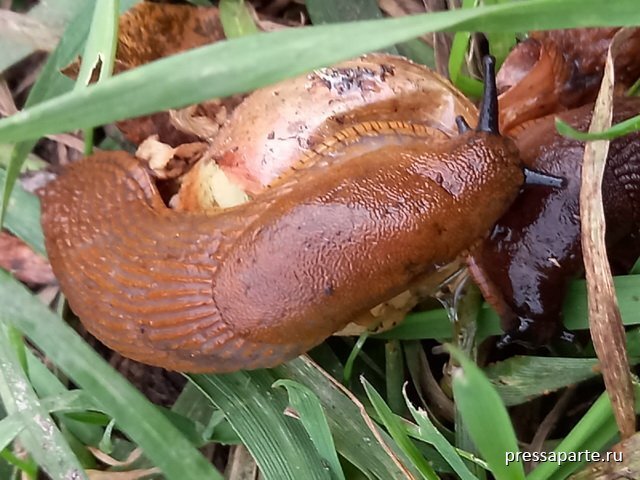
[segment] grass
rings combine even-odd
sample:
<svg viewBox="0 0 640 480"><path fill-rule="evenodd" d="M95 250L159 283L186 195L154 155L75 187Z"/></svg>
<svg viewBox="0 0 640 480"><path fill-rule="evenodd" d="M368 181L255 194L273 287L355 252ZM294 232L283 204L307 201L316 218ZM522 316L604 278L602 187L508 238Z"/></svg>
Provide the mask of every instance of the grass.
<svg viewBox="0 0 640 480"><path fill-rule="evenodd" d="M455 478L542 479L565 478L581 465L544 463L526 476L521 462L504 465L504 452L519 449L506 405L521 404L577 382L598 377L591 349L548 357L512 357L480 370L470 358L475 350L451 350L460 367L453 376L452 387L459 415L454 431L434 419L432 402L417 405L404 394L403 362L409 371L420 372L419 355L410 355L405 342L418 339L453 340L454 334L444 309L413 313L400 327L356 344L335 340L311 352L315 362L304 356L275 369L220 375L194 375L170 411L152 405L73 330L7 273L0 271L0 396L4 409L0 418L0 477L22 473L34 479L38 466L57 479L72 471L85 479L84 469L97 467L87 448L103 446L110 419L116 421L110 449L120 459L141 447L144 457L136 468L159 467L168 479L223 478L197 449L212 442L245 444L267 479L332 478ZM605 2L593 0L524 0L520 2L488 2L486 7L475 9L470 1L459 11L385 20L371 20L373 2L359 1L359 8L337 17L327 2L315 2L312 19L323 26L257 35L239 2L226 2L225 28L233 28L239 38L172 57L102 81L97 86L76 86L57 71L79 54L107 65L113 51L113 30L105 23L91 24L94 5L112 13L136 2L90 1L78 11L43 70L23 112L0 122L0 142L14 144L9 167L0 171L5 227L44 254L37 199L14 185L22 162L41 135L78 129L88 129L120 119L248 90L368 51L387 48L418 52L419 58L434 58L410 43L418 35L434 31L456 31L449 69L458 86L471 96L477 94L479 84L462 70L470 31L488 31L493 51L502 56L517 34L535 29L596 25L640 25L636 0L618 0L615 11ZM599 450L613 444L618 433L607 396L603 394L558 440L557 451ZM640 357L637 311L640 276L630 275L616 279L619 302L629 331L629 355L635 363ZM588 329L584 283L574 282L565 305L566 325L573 329ZM499 332L495 314L485 306L479 311L477 342ZM57 368L53 372L26 348L22 334ZM12 443L28 450L27 458L17 457ZM412 343L411 349L429 350L424 344ZM351 23L331 23L347 18Z"/></svg>

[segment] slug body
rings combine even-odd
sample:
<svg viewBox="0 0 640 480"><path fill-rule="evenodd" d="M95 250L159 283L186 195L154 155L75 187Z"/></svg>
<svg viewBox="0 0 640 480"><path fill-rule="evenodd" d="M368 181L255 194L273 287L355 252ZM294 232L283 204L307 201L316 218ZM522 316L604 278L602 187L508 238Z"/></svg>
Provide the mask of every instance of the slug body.
<svg viewBox="0 0 640 480"><path fill-rule="evenodd" d="M78 162L46 187L42 195L42 221L50 261L70 304L89 331L113 349L132 359L174 370L220 372L273 366L307 351L360 314L404 290L408 284L454 258L483 236L514 200L524 179L519 158L513 142L483 128L448 139L430 134L430 127L396 121L360 123L327 139L304 159L301 167L243 205L213 213L180 212L166 207L145 168L133 157L123 152L102 152ZM494 97L489 124L497 124L497 104Z"/></svg>
<svg viewBox="0 0 640 480"><path fill-rule="evenodd" d="M434 72L403 58L389 55L373 54L344 62L254 92L234 110L231 119L211 141L210 156L229 178L245 192L255 195L291 171L301 167L301 159L307 158L308 154L340 132L364 124L374 125L379 122L385 125L395 122L399 125L417 125L430 131L421 135L434 140L448 138L457 134L455 118L460 115L473 124L477 121L477 108L446 80ZM199 211L211 207L210 193L211 178L205 173L211 163L200 161L185 177L179 195L179 205L182 210ZM354 132L347 135L351 138L362 134Z"/></svg>
<svg viewBox="0 0 640 480"><path fill-rule="evenodd" d="M589 28L582 29L533 32L528 39L518 44L510 53L503 64L497 77L497 85L500 92L501 129L508 134L515 134L517 127L528 121L556 112L564 111L582 106L595 100L602 78L608 48L619 28ZM637 55L640 50L640 28L632 30L617 54L615 64L616 89L621 94L636 81L640 73L640 64L637 60Z"/></svg>
<svg viewBox="0 0 640 480"><path fill-rule="evenodd" d="M538 345L545 344L562 333L561 311L568 282L583 272L580 229L579 200L584 143L562 137L556 132L553 115L526 124L520 129L514 139L520 151L525 166L566 179L566 187L561 189L536 188L524 189L507 213L498 221L489 237L474 251L470 261L471 272L486 298L501 316L507 340L517 340ZM615 271L628 271L640 254L640 134L636 133L615 140L611 143L603 180L603 201L607 226L607 243L610 260ZM615 103L613 121L617 123L638 114L640 110L640 99L618 98ZM564 121L581 130L587 130L591 119L592 104L559 115Z"/></svg>

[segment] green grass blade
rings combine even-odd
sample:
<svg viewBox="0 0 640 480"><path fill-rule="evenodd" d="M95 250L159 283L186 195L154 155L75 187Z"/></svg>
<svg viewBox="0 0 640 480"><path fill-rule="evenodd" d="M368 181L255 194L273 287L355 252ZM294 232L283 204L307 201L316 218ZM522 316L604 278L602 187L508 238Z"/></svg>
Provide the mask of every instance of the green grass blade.
<svg viewBox="0 0 640 480"><path fill-rule="evenodd" d="M8 166L3 176L4 180L2 187L0 199L0 229L4 224L7 207L10 196L22 168L22 166L28 155L37 143L33 140L25 140L14 145L11 152Z"/></svg>
<svg viewBox="0 0 640 480"><path fill-rule="evenodd" d="M525 478L523 464L519 461L515 461L506 466L506 453L514 453L519 451L517 440L508 413L497 392L478 367L457 348L449 345L448 348L452 356L462 367L454 373L452 384L456 405L461 415L466 429L472 437L474 443L487 463L497 480L521 480Z"/></svg>
<svg viewBox="0 0 640 480"><path fill-rule="evenodd" d="M399 326L386 332L372 336L371 338L386 339L416 340L429 338L440 339L447 339L452 338L452 327L445 309L436 309L423 312L409 314ZM624 323L628 326L640 324L640 316L636 315L640 308L640 297L637 293L640 289L640 275L615 276L614 281L616 292ZM564 325L571 330L581 330L588 329L588 317L585 284L584 280L578 280L571 283L566 296L563 310L564 314ZM477 337L481 339L502 333L497 315L486 303L481 310L479 319Z"/></svg>
<svg viewBox="0 0 640 480"><path fill-rule="evenodd" d="M458 32L454 38L452 45L451 53L449 59L449 70L452 83L466 95L473 98L480 98L483 90L483 86L482 82L474 78L468 76L462 73L462 67L466 53L468 44L470 38L470 34L466 32Z"/></svg>
<svg viewBox="0 0 640 480"><path fill-rule="evenodd" d="M463 68L471 35L470 31L462 31L455 34L453 39L449 57L448 68L450 78L453 84L468 96L478 98L481 96L483 87L482 82L468 76L463 73ZM477 5L477 0L463 0L462 5L463 10L472 8Z"/></svg>
<svg viewBox="0 0 640 480"><path fill-rule="evenodd" d="M0 370L0 396L8 414L19 415L22 419L24 428L19 436L21 442L30 454L44 470L53 478L87 478L80 464L62 435L31 387L18 359L16 352L11 343L8 333L10 328L5 321L0 323L0 362L3 366Z"/></svg>
<svg viewBox="0 0 640 480"><path fill-rule="evenodd" d="M615 11L598 0L524 0L520 2L478 8L434 13L398 18L300 28L247 36L203 47L170 57L118 75L88 89L65 94L0 121L0 142L15 142L51 133L91 127L156 111L179 107L216 97L222 97L252 89L369 51L374 50L433 31L454 30L512 31L520 29L553 28L592 25L629 25L639 22L636 0L618 0Z"/></svg>
<svg viewBox="0 0 640 480"><path fill-rule="evenodd" d="M46 255L44 244L44 239L40 224L40 206L37 197L25 191L18 185L13 191L7 203L6 225L5 226L8 230L31 246L35 251L43 255ZM0 168L0 184L6 179L6 172Z"/></svg>
<svg viewBox="0 0 640 480"><path fill-rule="evenodd" d="M10 415L0 420L0 451L8 447L9 445L20 432L22 432L25 427L25 423L21 415Z"/></svg>
<svg viewBox="0 0 640 480"><path fill-rule="evenodd" d="M232 428L224 416L223 412L215 407L207 396L202 393L193 383L188 383L184 388L176 401L170 410L187 418L200 427L201 437L201 442L207 442L212 441L228 445L234 445L242 443L236 432Z"/></svg>
<svg viewBox="0 0 640 480"><path fill-rule="evenodd" d="M66 391L58 395L43 398L40 400L43 408L50 413L57 412L74 412L99 409L91 397L81 390L73 390L69 391Z"/></svg>
<svg viewBox="0 0 640 480"><path fill-rule="evenodd" d="M407 478L406 469L414 476L419 474L392 439L375 425L363 409L352 401L337 384L328 377L319 367L306 357L302 356L273 370L279 378L288 378L306 386L312 390L319 399L325 411L336 447L340 455L357 467L369 478L376 478L382 480ZM377 437L380 437L390 450L385 449L379 442ZM371 429L376 429L376 435ZM402 462L401 466L395 462Z"/></svg>
<svg viewBox="0 0 640 480"><path fill-rule="evenodd" d="M628 119L617 124L599 133L591 133L578 131L565 122L558 118L555 120L556 128L561 135L574 139L582 141L599 140L611 140L640 130L640 115Z"/></svg>
<svg viewBox="0 0 640 480"><path fill-rule="evenodd" d="M49 164L41 158L33 153L29 153L26 158L21 168L21 173L28 171L35 171L40 170L48 166ZM12 153L14 146L9 144L0 144L0 169L5 170L9 166Z"/></svg>
<svg viewBox="0 0 640 480"><path fill-rule="evenodd" d="M25 32L24 36L16 38L12 28L3 28L0 32L0 73L12 65L34 52L41 41L47 40L52 41L69 22L88 2L73 0L57 0L53 2L39 2L24 15L30 20L35 21L48 28L44 38L40 37L40 41L34 42L31 38L30 32ZM20 3L14 1L13 5Z"/></svg>
<svg viewBox="0 0 640 480"><path fill-rule="evenodd" d="M116 420L120 429L143 449L148 458L164 472L167 478L181 480L222 479L220 475L155 406L150 403L112 368L66 324L43 305L22 286L4 271L0 271L0 304L4 305L0 313L0 320L12 324L28 337L76 384L92 397L100 409Z"/></svg>
<svg viewBox="0 0 640 480"><path fill-rule="evenodd" d="M403 396L403 385L405 381L405 373L403 349L401 343L395 340L392 340L385 343L385 371L386 393L386 399L389 406L393 412L399 415L403 415L406 411L405 402Z"/></svg>
<svg viewBox="0 0 640 480"><path fill-rule="evenodd" d="M98 83L104 79L110 77L113 71L118 41L118 26L119 0L97 0L89 33L83 54L79 72L74 89L82 89L88 86L96 73ZM92 128L84 129L84 154L89 155L93 152L94 133Z"/></svg>
<svg viewBox="0 0 640 480"><path fill-rule="evenodd" d="M423 478L430 480L438 480L439 478L429 463L409 437L404 427L378 393L363 376L361 380L366 393L376 412L392 437L400 447L411 460L413 464L420 472Z"/></svg>
<svg viewBox="0 0 640 480"><path fill-rule="evenodd" d="M61 397L67 394L68 390L58 378L29 350L26 352L29 375L29 379L34 389L40 398L54 398ZM56 414L55 417L63 430L76 438L84 446L97 446L99 441L102 436L103 430L100 425L92 424L75 420L72 415ZM91 410L97 410L97 408L94 402ZM107 419L108 423L108 416L100 414ZM80 453L76 451L77 456Z"/></svg>
<svg viewBox="0 0 640 480"><path fill-rule="evenodd" d="M259 32L251 14L245 4L244 0L221 0L219 4L220 14L220 18L226 38L230 39L252 34Z"/></svg>
<svg viewBox="0 0 640 480"><path fill-rule="evenodd" d="M488 366L483 370L500 395L504 403L508 406L524 403L536 397L541 396L572 384L575 384L598 375L598 360L594 358L575 358L516 356Z"/></svg>
<svg viewBox="0 0 640 480"><path fill-rule="evenodd" d="M477 480L477 477L472 474L458 454L456 450L447 440L433 424L424 410L420 409L416 409L406 395L406 388L403 392L404 398L411 414L419 427L419 432L422 440L434 446L455 472L460 480Z"/></svg>
<svg viewBox="0 0 640 480"><path fill-rule="evenodd" d="M93 10L93 3L88 3L79 10L77 16L71 23L54 52L50 55L42 71L30 92L25 104L25 108L32 106L45 99L54 97L70 89L72 82L61 75L58 70L73 60L74 56L79 53L88 33L88 26L87 22ZM4 222L8 200L24 161L35 145L35 141L31 139L14 145L9 164L0 189L0 228ZM15 143L8 140L6 143Z"/></svg>
<svg viewBox="0 0 640 480"><path fill-rule="evenodd" d="M352 373L354 366L355 362L362 351L365 343L370 336L369 332L364 331L358 338L356 342L351 350L349 355L344 365L343 372L343 382L345 385L349 385L351 381Z"/></svg>
<svg viewBox="0 0 640 480"><path fill-rule="evenodd" d="M382 18L382 14L376 0L353 0L346 2L342 0L306 0L305 4L313 24L318 25L330 23L370 19L378 19Z"/></svg>
<svg viewBox="0 0 640 480"><path fill-rule="evenodd" d="M73 82L61 74L60 70L74 60L81 52L89 32L90 20L94 10L94 1L87 1L69 25L55 50L49 57L43 69L31 90L25 104L25 108L28 109L39 103L68 91L73 87ZM18 143L10 140L0 140L0 143L16 143L13 150L6 174L0 188L0 228L4 222L8 200L24 161L35 145L35 139L43 135L37 134L29 137L27 141ZM120 12L127 9L140 0L122 0Z"/></svg>
<svg viewBox="0 0 640 480"><path fill-rule="evenodd" d="M496 70L499 70L500 67L509 53L516 44L516 39L515 32L493 32L487 34L487 39L489 43L490 53L496 58ZM491 0L484 0L484 5L497 5L506 3L511 0Z"/></svg>
<svg viewBox="0 0 640 480"><path fill-rule="evenodd" d="M91 82L94 71L98 70L100 80L110 76L114 65L117 43L119 0L97 0L89 33L83 55L79 73L76 82L75 89L84 88Z"/></svg>
<svg viewBox="0 0 640 480"><path fill-rule="evenodd" d="M557 447L554 451L556 454L562 452L567 453L574 452L578 452L585 449L585 445L589 443L593 436L597 433L603 431L611 432L611 428L613 425L613 433L617 432L617 427L614 419L610 401L605 391L596 401L578 423ZM548 461L540 463L527 477L527 480L550 480L561 467L560 462ZM602 445L594 450L602 449ZM579 464L574 466L578 468Z"/></svg>
<svg viewBox="0 0 640 480"><path fill-rule="evenodd" d="M72 391L66 391L63 394L52 397L44 398L40 401L42 410L48 413L82 411L90 409L95 409L95 404L84 392L77 390ZM13 439L24 429L27 422L32 421L29 417L33 416L31 412L20 411L12 414L4 418L0 421L0 450L6 448Z"/></svg>
<svg viewBox="0 0 640 480"><path fill-rule="evenodd" d="M376 0L352 0L348 2L341 0L307 0L305 4L314 25L360 20L366 20L384 18ZM392 54L399 54L407 57L414 61L431 67L435 66L434 51L432 47L419 39L406 41L380 50Z"/></svg>
<svg viewBox="0 0 640 480"><path fill-rule="evenodd" d="M189 375L190 380L219 408L223 411L228 420L254 458L267 480L298 480L302 475L309 480L329 479L330 475L307 433L299 422L284 415L287 405L285 396L273 391L272 385L276 379L267 369L220 375Z"/></svg>
<svg viewBox="0 0 640 480"><path fill-rule="evenodd" d="M316 447L320 455L327 463L331 470L331 475L333 479L341 480L345 479L336 451L335 447L324 411L318 397L307 387L299 383L290 380L282 379L277 381L272 385L275 387L283 387L287 390L291 406L299 417L313 443Z"/></svg>
<svg viewBox="0 0 640 480"><path fill-rule="evenodd" d="M22 475L26 475L30 479L35 479L38 475L38 466L30 457L24 460L15 455L7 449L0 451L0 456L4 461L1 466L1 470L7 470L6 466L8 466L11 472L9 478L13 479L15 478L19 478L20 474L17 470L21 471Z"/></svg>

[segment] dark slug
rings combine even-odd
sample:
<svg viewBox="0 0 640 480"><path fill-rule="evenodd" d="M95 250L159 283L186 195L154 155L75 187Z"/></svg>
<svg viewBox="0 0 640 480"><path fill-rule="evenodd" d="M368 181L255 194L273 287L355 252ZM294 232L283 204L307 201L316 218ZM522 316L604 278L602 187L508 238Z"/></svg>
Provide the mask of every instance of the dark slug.
<svg viewBox="0 0 640 480"><path fill-rule="evenodd" d="M471 130L461 121L462 133L454 138L430 134L433 129L406 122L368 119L328 138L321 149L305 158L305 168L291 173L243 205L213 213L177 212L166 207L144 166L125 152L101 152L72 165L41 193L43 226L50 262L70 305L91 332L113 349L132 359L173 370L219 372L272 366L302 354L366 310L404 290L412 281L454 258L486 234L515 198L525 178L515 145L497 133L498 115L493 62L487 59L485 95L477 130Z"/></svg>
<svg viewBox="0 0 640 480"><path fill-rule="evenodd" d="M561 312L567 284L583 271L580 232L579 197L581 169L585 143L563 138L555 130L554 115L525 123L514 137L525 166L567 179L567 186L562 189L541 188L523 190L509 210L497 223L489 236L473 253L469 261L470 271L487 299L501 315L503 329L508 332L505 341L514 340L537 345L546 344L562 334ZM640 133L635 133L615 140L611 143L603 180L603 199L607 228L606 236L610 262L618 272L628 271L640 254ZM617 123L638 114L640 110L640 99L619 97L615 100L613 121ZM562 113L558 116L576 128L586 130L590 123L593 104Z"/></svg>

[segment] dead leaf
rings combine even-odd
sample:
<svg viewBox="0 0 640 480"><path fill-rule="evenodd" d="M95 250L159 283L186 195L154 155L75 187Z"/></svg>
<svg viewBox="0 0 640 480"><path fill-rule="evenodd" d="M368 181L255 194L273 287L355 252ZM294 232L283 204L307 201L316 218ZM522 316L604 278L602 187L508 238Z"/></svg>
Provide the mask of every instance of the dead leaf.
<svg viewBox="0 0 640 480"><path fill-rule="evenodd" d="M614 289L612 275L607 255L605 240L605 220L602 202L602 180L610 141L591 141L586 144L582 172L582 182L580 196L580 208L583 255L586 273L590 329L596 353L601 364L603 376L619 430L623 439L628 438L635 433L635 414L633 389L626 348L625 332ZM633 30L624 29L617 33L610 45L605 66L604 76L595 106L589 132L600 132L611 126L614 85L614 60L620 46L633 34Z"/></svg>
<svg viewBox="0 0 640 480"><path fill-rule="evenodd" d="M87 470L87 473L90 480L137 480L150 477L152 475L162 474L160 469L156 467L145 469L139 469L121 472L115 471L109 471Z"/></svg>
<svg viewBox="0 0 640 480"><path fill-rule="evenodd" d="M225 469L225 478L232 480L251 480L259 478L259 470L251 454L244 445L231 446L229 460Z"/></svg>
<svg viewBox="0 0 640 480"><path fill-rule="evenodd" d="M53 22L44 20L31 12L24 14L2 9L0 13L0 46L4 56L8 57L0 59L0 72L34 51L51 51L57 44L62 33L62 26Z"/></svg>
<svg viewBox="0 0 640 480"><path fill-rule="evenodd" d="M203 143L192 143L182 144L174 148L158 140L158 136L154 135L142 142L136 152L136 156L146 161L149 167L158 179L169 179L176 178L184 174L193 164L199 160L207 148L207 144Z"/></svg>
<svg viewBox="0 0 640 480"><path fill-rule="evenodd" d="M115 62L114 73L119 73L177 53L225 39L219 17L218 9L214 7L198 7L190 5L178 5L141 2L124 13L119 20L118 44ZM71 64L63 69L62 73L74 79L78 77L80 58Z"/></svg>
<svg viewBox="0 0 640 480"><path fill-rule="evenodd" d="M121 461L109 455L96 447L88 446L88 449L94 456L97 459L101 462L112 467L126 467L131 465L142 457L142 449L138 448L131 451L127 458Z"/></svg>
<svg viewBox="0 0 640 480"><path fill-rule="evenodd" d="M55 283L55 279L50 264L44 258L36 253L27 245L23 241L4 231L0 231L0 267L10 272L14 277L23 282L32 285L43 285Z"/></svg>
<svg viewBox="0 0 640 480"><path fill-rule="evenodd" d="M141 2L122 15L119 20L118 45L114 68L116 74L177 53L225 39L218 11L216 7L198 7L190 5L161 4L146 2ZM157 134L162 142L173 146L199 140L196 135L176 129L167 111L119 122L116 124L127 139L138 145L151 135ZM61 71L75 80L79 72L80 58ZM98 80L94 74L92 81Z"/></svg>
<svg viewBox="0 0 640 480"><path fill-rule="evenodd" d="M628 439L613 446L609 452L604 452L600 453L601 457L606 461L594 461L587 465L584 469L570 477L570 480L614 480L635 479L640 478L640 434L636 434Z"/></svg>

